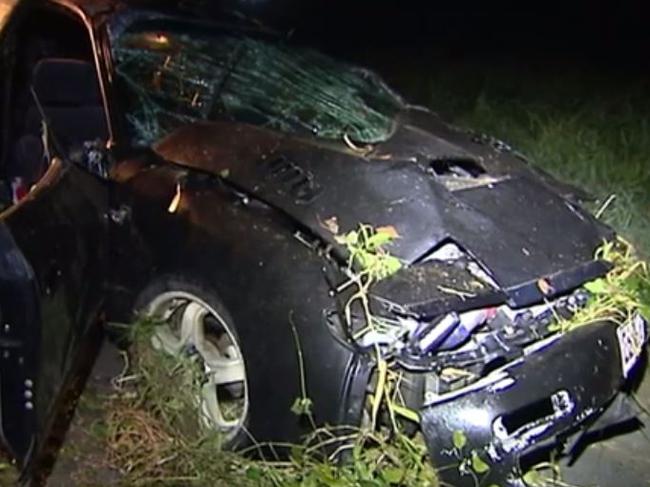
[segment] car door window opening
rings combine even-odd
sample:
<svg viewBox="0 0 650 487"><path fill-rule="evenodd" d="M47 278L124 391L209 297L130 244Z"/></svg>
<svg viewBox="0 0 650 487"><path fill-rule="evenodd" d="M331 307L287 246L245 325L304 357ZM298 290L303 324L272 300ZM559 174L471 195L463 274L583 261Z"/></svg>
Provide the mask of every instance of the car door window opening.
<svg viewBox="0 0 650 487"><path fill-rule="evenodd" d="M15 37L16 51L12 60L14 74L11 78L14 94L9 102L4 117L10 142L3 145L9 149L4 152L2 198L4 207L19 202L44 175L53 156L69 159L87 140L107 140L107 129L90 40L86 27L77 19L56 10L37 9L28 12L20 24Z"/></svg>

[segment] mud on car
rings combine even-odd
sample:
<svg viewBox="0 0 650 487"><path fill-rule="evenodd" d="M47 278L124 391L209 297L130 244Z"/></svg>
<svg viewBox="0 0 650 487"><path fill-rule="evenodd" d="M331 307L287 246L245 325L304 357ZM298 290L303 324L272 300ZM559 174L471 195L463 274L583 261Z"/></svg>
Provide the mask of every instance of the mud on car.
<svg viewBox="0 0 650 487"><path fill-rule="evenodd" d="M367 406L379 359L403 375L403 406L416 413L434 465L453 464L454 432L462 432L463 443L491 465L481 482L523 486L521 462L534 452L625 419L623 388L635 371L646 338L645 321L638 313L623 324L604 321L566 333L554 325L585 307L590 295L584 284L608 274L612 264L594 256L597 248L616 236L580 206L573 190L532 168L522 156L497 140L452 127L430 111L408 104L373 72L345 64L241 22L217 23L184 13L138 7L115 0L55 0L32 2L0 1L2 64L2 212L0 216L0 406L2 442L28 473L43 446L85 340L99 322L132 322L135 310L161 319L150 345L171 355L192 354L203 364L204 382L196 414L234 445L245 441L244 429L260 441L298 441L306 427L290 410L305 379L317 424L360 425L367 420ZM364 290L364 302L353 302L365 261L351 255L362 237L382 236L381 252L391 265ZM473 485L473 477L459 467L440 471L450 485Z"/></svg>

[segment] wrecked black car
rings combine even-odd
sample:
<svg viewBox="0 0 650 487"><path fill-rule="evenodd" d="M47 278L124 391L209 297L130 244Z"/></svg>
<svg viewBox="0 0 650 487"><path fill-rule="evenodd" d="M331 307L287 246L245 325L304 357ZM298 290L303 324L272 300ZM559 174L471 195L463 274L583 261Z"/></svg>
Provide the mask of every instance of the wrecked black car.
<svg viewBox="0 0 650 487"><path fill-rule="evenodd" d="M609 273L612 265L594 253L616 235L579 206L573 191L538 171L502 142L452 127L427 110L409 105L374 73L333 60L310 49L291 46L273 34L244 24L218 24L180 13L144 9L109 0L52 0L32 3L0 1L2 61L2 206L0 230L0 408L2 441L27 472L42 447L86 336L101 322L133 322L135 311L162 319L150 345L169 354L192 353L204 363L204 384L198 406L205 424L218 431L235 447L251 436L263 442L299 440L306 426L290 411L304 383L317 424L362 425L369 422L368 401L377 382L379 360L401 373L403 407L416 413L433 463L440 467L459 463L459 449L478 453L485 465L480 484L523 485L521 461L529 454L623 419L620 392L635 370L646 339L646 321L638 314L624 323L598 322L567 333L556 324L584 307L590 296L585 284ZM461 467L440 469L444 480L453 485L474 485L475 476ZM379 255L380 261L372 276L365 271Z"/></svg>

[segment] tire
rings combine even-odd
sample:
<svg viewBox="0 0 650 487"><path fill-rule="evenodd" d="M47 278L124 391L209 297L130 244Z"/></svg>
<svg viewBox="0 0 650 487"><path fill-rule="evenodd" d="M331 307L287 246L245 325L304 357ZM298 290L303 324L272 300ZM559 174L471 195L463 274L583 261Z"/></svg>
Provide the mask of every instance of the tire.
<svg viewBox="0 0 650 487"><path fill-rule="evenodd" d="M198 280L179 275L159 277L143 290L136 300L135 309L137 316L155 318L149 342L152 348L184 361L189 356L200 363L203 374L200 395L194 403L196 407L197 425L209 431L217 431L223 435L223 445L227 448L233 448L247 442L246 426L249 418L249 389L244 356L232 317L213 290Z"/></svg>

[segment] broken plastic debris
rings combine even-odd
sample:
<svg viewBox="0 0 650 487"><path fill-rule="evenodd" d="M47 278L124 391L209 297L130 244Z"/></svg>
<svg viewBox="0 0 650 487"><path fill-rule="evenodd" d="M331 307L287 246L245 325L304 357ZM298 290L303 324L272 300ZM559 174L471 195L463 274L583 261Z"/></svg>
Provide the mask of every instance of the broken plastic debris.
<svg viewBox="0 0 650 487"><path fill-rule="evenodd" d="M337 217L335 216L331 216L333 217L328 218L323 221L322 222L322 226L333 234L336 235L338 234L340 228L338 222Z"/></svg>
<svg viewBox="0 0 650 487"><path fill-rule="evenodd" d="M376 227L376 233L382 233L386 235L392 239L399 238L400 236L395 227L391 225L386 226Z"/></svg>
<svg viewBox="0 0 650 487"><path fill-rule="evenodd" d="M423 260L423 262L436 261L452 261L457 260L465 256L465 253L461 250L459 246L452 242L448 242L436 248L426 256Z"/></svg>
<svg viewBox="0 0 650 487"><path fill-rule="evenodd" d="M459 316L455 313L450 313L436 323L426 324L422 331L418 330L415 334L415 340L417 340L417 346L422 353L427 353L436 348L460 322Z"/></svg>
<svg viewBox="0 0 650 487"><path fill-rule="evenodd" d="M168 212L172 214L176 212L180 203L182 192L180 183L176 183L176 189L175 194L168 208Z"/></svg>
<svg viewBox="0 0 650 487"><path fill-rule="evenodd" d="M540 291L545 295L549 295L553 293L554 289L549 280L545 278L541 278L537 281L537 285Z"/></svg>

